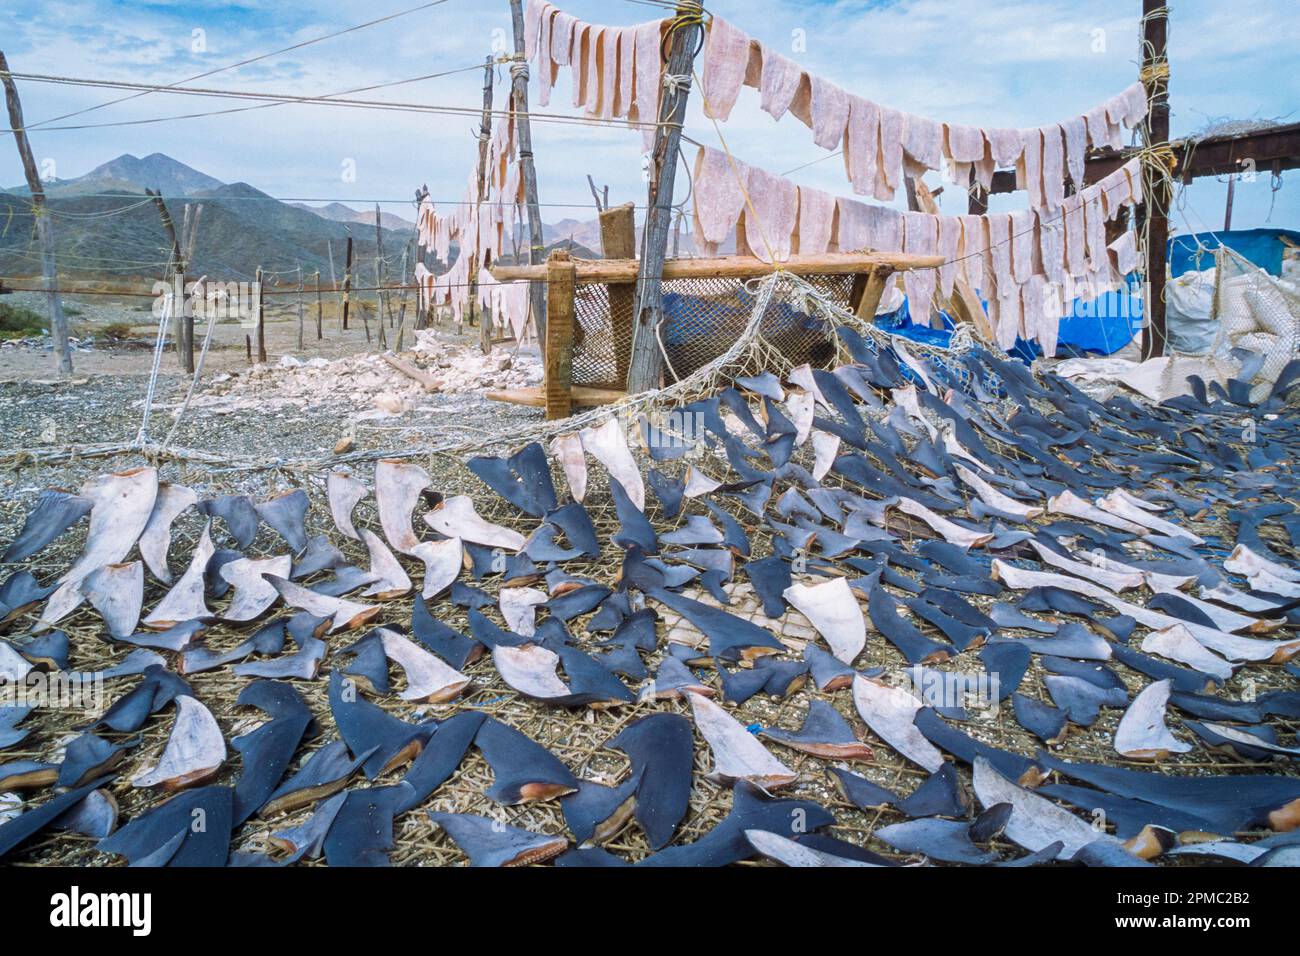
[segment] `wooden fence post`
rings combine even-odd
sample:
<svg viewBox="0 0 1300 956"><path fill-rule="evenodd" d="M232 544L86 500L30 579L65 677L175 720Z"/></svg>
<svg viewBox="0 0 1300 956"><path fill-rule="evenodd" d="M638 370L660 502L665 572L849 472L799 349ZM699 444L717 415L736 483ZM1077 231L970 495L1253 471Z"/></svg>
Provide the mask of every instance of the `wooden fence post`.
<svg viewBox="0 0 1300 956"><path fill-rule="evenodd" d="M512 87L512 110L514 117L529 226L529 263L535 265L542 261L544 242L528 111L527 66L525 59L525 32L522 0L511 0L515 60L511 65ZM537 330L539 345L545 350L547 341L546 329L547 309L545 299L547 286L534 280L530 285L530 311Z"/></svg>
<svg viewBox="0 0 1300 956"><path fill-rule="evenodd" d="M1164 355L1167 337L1165 295L1168 230L1168 212L1172 197L1168 178L1162 175L1154 180L1150 195L1146 197L1148 221L1146 275L1149 291L1146 303L1146 326L1141 355L1143 360ZM1167 56L1168 10L1164 0L1143 0L1143 50L1141 74L1148 97L1147 146L1168 146L1170 117L1168 96L1169 64Z"/></svg>
<svg viewBox="0 0 1300 956"><path fill-rule="evenodd" d="M671 224L673 193L681 135L691 83L696 48L702 29L702 6L691 0L679 0L677 7L678 25L673 34L665 75L672 78L671 85L661 90L660 102L653 154L640 270L637 281L632 351L627 380L627 393L634 394L659 387L663 361L656 332L664 316L661 290L663 266Z"/></svg>
<svg viewBox="0 0 1300 956"><path fill-rule="evenodd" d="M256 327L257 349L257 362L264 365L267 361L267 355L265 343L265 303L263 283L264 273L260 265L256 271L257 294L257 323Z"/></svg>
<svg viewBox="0 0 1300 956"><path fill-rule="evenodd" d="M544 361L545 379L545 416L547 420L567 418L571 412L573 336L576 281L576 269L567 250L556 249L549 255L547 266L547 311Z"/></svg>
<svg viewBox="0 0 1300 956"><path fill-rule="evenodd" d="M320 270L318 269L315 274L315 283L317 303L316 336L318 341L323 338L323 308Z"/></svg>
<svg viewBox="0 0 1300 956"><path fill-rule="evenodd" d="M615 378L613 383L616 388L623 388L626 384L632 348L635 283L612 283L607 286L611 325L613 332L615 355ZM610 209L607 204L599 215L602 250L602 256L607 259L636 259L635 212L633 203L629 202Z"/></svg>
<svg viewBox="0 0 1300 956"><path fill-rule="evenodd" d="M21 103L4 54L0 50L0 78L5 90L9 119L30 192L35 228L42 252L42 272L50 316L50 328L56 365L61 374L70 374L73 370L66 317L63 310L58 286L53 227L46 206L46 198L27 136Z"/></svg>

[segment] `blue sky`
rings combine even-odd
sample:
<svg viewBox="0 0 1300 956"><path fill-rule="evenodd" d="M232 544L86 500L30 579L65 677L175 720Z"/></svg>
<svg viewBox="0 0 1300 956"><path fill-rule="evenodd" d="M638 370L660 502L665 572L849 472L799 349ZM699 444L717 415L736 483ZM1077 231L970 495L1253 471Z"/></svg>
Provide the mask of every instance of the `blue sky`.
<svg viewBox="0 0 1300 956"><path fill-rule="evenodd" d="M1137 75L1139 0L999 2L984 0L900 0L881 3L712 0L708 8L851 91L933 118L978 125L1035 125L1075 115L1130 84ZM164 152L224 181L246 181L275 196L348 200L401 199L426 182L436 199L459 200L477 152L469 118L288 105L246 113L144 125L32 133L35 154L68 179L122 153ZM416 5L416 0L221 3L210 0L5 0L0 12L0 41L15 71L166 83ZM1293 0L1262 0L1251 5L1185 0L1176 5L1170 22L1174 135L1192 133L1217 118L1300 118L1300 23ZM440 6L203 80L201 86L317 95L475 65L510 31L506 0L449 0ZM618 129L537 124L534 133L545 220L592 216L586 173L609 185L614 201L644 201L639 135ZM779 174L827 156L791 116L778 123L759 110L757 93L746 89L722 132L738 157ZM1275 194L1266 172L1237 188L1233 225L1245 228L1271 224L1300 227L1300 174L1292 172ZM481 101L481 73L469 71L363 95L371 98L477 108ZM136 120L241 105L224 101L154 94L65 121L77 124ZM111 91L22 83L29 124L123 95ZM1177 230L1222 228L1225 184L1202 179L1181 194L1173 222ZM655 8L628 0L563 0L565 10L590 21L628 25L655 16ZM835 156L793 173L791 179L848 195L841 161ZM0 184L21 183L22 170L8 137L0 145ZM687 129L699 141L716 144L717 136L696 105ZM568 72L562 73L551 110L568 111ZM958 198L951 189L940 203L957 212ZM1007 209L1023 200L1012 195L996 202ZM502 96L509 76L498 75Z"/></svg>

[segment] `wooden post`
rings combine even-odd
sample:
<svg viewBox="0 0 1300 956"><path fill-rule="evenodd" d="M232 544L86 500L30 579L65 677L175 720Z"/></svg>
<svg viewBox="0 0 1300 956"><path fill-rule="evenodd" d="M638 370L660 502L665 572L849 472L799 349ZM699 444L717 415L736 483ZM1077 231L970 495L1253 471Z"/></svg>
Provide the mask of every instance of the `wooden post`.
<svg viewBox="0 0 1300 956"><path fill-rule="evenodd" d="M666 75L682 78L674 88L660 90L660 105L653 152L641 262L636 289L632 352L627 381L627 393L634 394L659 387L663 361L656 332L663 319L662 274L671 224L673 195L678 152L691 82L695 52L703 28L698 19L683 20L672 35ZM700 3L678 0L677 11L679 17L701 17Z"/></svg>
<svg viewBox="0 0 1300 956"><path fill-rule="evenodd" d="M266 364L267 358L265 343L265 304L263 284L263 268L259 266L256 273L257 293L257 323L256 327L257 347L257 361L262 364Z"/></svg>
<svg viewBox="0 0 1300 956"><path fill-rule="evenodd" d="M375 266L376 313L378 330L378 342L381 350L387 350L387 339L384 322L384 294L383 285L384 281L383 244L380 207L376 202L375 209L376 249ZM367 339L369 342L368 327L367 329Z"/></svg>
<svg viewBox="0 0 1300 956"><path fill-rule="evenodd" d="M397 331L395 339L395 349L399 352L403 350L404 340L407 289L407 274L412 246L412 240L408 240L404 247L399 282L400 287L398 312Z"/></svg>
<svg viewBox="0 0 1300 956"><path fill-rule="evenodd" d="M204 208L202 203L196 205L190 214L190 205L186 204L187 222L182 231L182 258L185 274L189 273L189 268L193 263L200 219ZM183 331L184 347L184 368L189 375L195 372L194 355L194 319L193 302L186 296L186 306L182 311L181 319ZM183 280L181 285L182 293L186 288Z"/></svg>
<svg viewBox="0 0 1300 956"><path fill-rule="evenodd" d="M323 338L323 308L320 270L318 269L315 274L315 283L317 303L316 336L318 341Z"/></svg>
<svg viewBox="0 0 1300 956"><path fill-rule="evenodd" d="M1232 213L1234 201L1236 174L1230 172L1227 184L1227 193L1225 206L1224 223L1224 232L1231 230Z"/></svg>
<svg viewBox="0 0 1300 956"><path fill-rule="evenodd" d="M183 295L185 266L182 260L182 250L172 218L160 190L145 189L146 195L150 196L159 213L165 235L170 244L170 249L167 272L167 280L174 289L178 284L183 293L172 311L172 318L176 331L176 351L182 366L186 366L186 333L184 315L184 299ZM192 361L188 370L192 370Z"/></svg>
<svg viewBox="0 0 1300 956"><path fill-rule="evenodd" d="M1168 231L1168 212L1172 197L1168 180L1162 176L1153 181L1147 200L1148 219L1146 276L1148 285L1146 333L1142 339L1142 360L1164 355L1167 337L1165 296ZM1142 75L1148 99L1147 146L1166 146L1169 140L1170 118L1168 97L1169 65L1167 56L1168 10L1164 0L1143 0Z"/></svg>
<svg viewBox="0 0 1300 956"><path fill-rule="evenodd" d="M477 204L475 210L476 217L488 194L488 177L487 164L491 135L491 125L494 94L493 83L494 56L490 55L485 58L482 110L479 132L479 153L477 169ZM480 313L478 301L478 281L480 264L477 251L474 249L469 271L468 307L472 325L477 316L481 351L487 355L491 350L491 316L485 317Z"/></svg>
<svg viewBox="0 0 1300 956"><path fill-rule="evenodd" d="M302 267L300 261L297 266L297 294L296 298L297 306L297 351L301 352L304 348L304 309L302 296L304 291Z"/></svg>
<svg viewBox="0 0 1300 956"><path fill-rule="evenodd" d="M511 108L514 120L529 223L529 263L535 265L542 261L544 243L529 119L527 86L528 70L525 58L525 32L522 0L511 0L514 49L514 61L511 66L512 86ZM546 328L547 314L545 286L539 282L530 282L530 309L537 331L540 346L545 350L547 341Z"/></svg>
<svg viewBox="0 0 1300 956"><path fill-rule="evenodd" d="M615 387L623 387L627 380L631 355L633 316L636 287L634 283L612 283L607 286L611 325L613 333L615 353ZM629 202L614 208L606 207L599 215L602 250L602 257L612 259L636 258L635 211L633 203Z"/></svg>
<svg viewBox="0 0 1300 956"><path fill-rule="evenodd" d="M546 420L568 418L572 407L572 378L573 332L576 282L576 269L567 250L556 249L549 255L547 266L547 299L546 342L544 355L545 393Z"/></svg>
<svg viewBox="0 0 1300 956"><path fill-rule="evenodd" d="M353 240L349 232L346 245L345 267L343 283L342 298L341 324L344 331L348 329L350 298L351 276L353 257Z"/></svg>
<svg viewBox="0 0 1300 956"><path fill-rule="evenodd" d="M42 250L42 272L50 316L50 330L57 369L62 374L70 374L73 370L66 317L63 310L58 285L53 228L46 206L46 199L36 164L27 136L21 103L4 54L0 50L0 80L4 86L10 124L31 195L32 211L36 234Z"/></svg>
<svg viewBox="0 0 1300 956"><path fill-rule="evenodd" d="M890 267L877 266L870 271L856 309L857 316L867 322L873 321L889 280L895 271Z"/></svg>
<svg viewBox="0 0 1300 956"><path fill-rule="evenodd" d="M988 341L994 341L995 335L979 298L958 269L954 279L952 295L948 299L946 303L955 322L964 322L972 326ZM939 208L929 188L922 179L913 180L914 193L921 211L935 216L939 215ZM936 298L940 294L936 291Z"/></svg>

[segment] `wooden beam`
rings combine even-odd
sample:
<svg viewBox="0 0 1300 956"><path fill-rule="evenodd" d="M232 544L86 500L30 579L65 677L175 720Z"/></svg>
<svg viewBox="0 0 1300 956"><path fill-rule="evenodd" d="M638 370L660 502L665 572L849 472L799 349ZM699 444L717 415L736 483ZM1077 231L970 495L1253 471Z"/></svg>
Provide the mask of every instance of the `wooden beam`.
<svg viewBox="0 0 1300 956"><path fill-rule="evenodd" d="M425 391L435 391L439 389L442 383L429 374L391 352L383 352L380 357L389 365L407 377L418 383Z"/></svg>
<svg viewBox="0 0 1300 956"><path fill-rule="evenodd" d="M621 385L627 381L632 345L632 320L636 288L634 282L622 283L611 283L607 286L610 318L615 350L615 382ZM629 202L613 208L604 208L599 214L602 254L606 259L632 259L636 258L635 212L633 203Z"/></svg>
<svg viewBox="0 0 1300 956"><path fill-rule="evenodd" d="M701 3L691 0L679 0L674 24L665 75L677 79L674 85L660 89L660 104L652 158L641 266L638 274L632 351L626 388L631 395L659 387L663 360L656 332L664 317L662 297L663 268L672 221L672 205L681 136L691 84L694 57L703 32Z"/></svg>
<svg viewBox="0 0 1300 956"><path fill-rule="evenodd" d="M544 357L544 384L546 419L551 420L566 418L571 414L572 400L571 396L574 316L576 283L576 269L567 251L557 249L552 252L548 260L546 343Z"/></svg>
<svg viewBox="0 0 1300 956"><path fill-rule="evenodd" d="M618 389L597 388L582 386L573 386L570 391L570 401L574 407L591 407L615 403L626 397L626 393ZM491 390L484 393L485 397L489 400L533 407L547 407L547 398L544 388L533 387L504 390Z"/></svg>
<svg viewBox="0 0 1300 956"><path fill-rule="evenodd" d="M1165 293L1167 263L1168 213L1172 198L1170 185L1164 177L1158 177L1146 198L1148 223L1146 249L1146 325L1141 352L1143 360L1164 355L1167 340ZM1167 55L1168 10L1164 0L1143 0L1143 51L1142 76L1146 87L1149 109L1146 127L1149 147L1167 144L1169 139L1170 117L1168 96L1169 66Z"/></svg>
<svg viewBox="0 0 1300 956"><path fill-rule="evenodd" d="M856 313L859 318L867 322L873 321L889 280L895 271L887 266L877 266L872 268L868 275L861 297L857 302Z"/></svg>
<svg viewBox="0 0 1300 956"><path fill-rule="evenodd" d="M67 323L58 289L57 270L53 229L37 167L27 136L21 103L4 54L0 50L0 80L4 86L9 119L32 199L32 210L37 236L42 252L42 272L50 316L50 329L57 368L61 374L70 374L73 370Z"/></svg>
<svg viewBox="0 0 1300 956"><path fill-rule="evenodd" d="M781 263L783 269L796 275L840 275L867 272L880 265L895 271L937 267L945 261L943 256L880 252L856 252L852 253L828 253L812 256L794 256ZM726 256L713 258L667 259L663 264L662 279L747 278L771 274L772 264L752 256ZM623 282L635 279L638 273L639 259L597 260L574 258L578 284ZM499 282L545 278L546 269L528 266L494 266L490 271Z"/></svg>
<svg viewBox="0 0 1300 956"><path fill-rule="evenodd" d="M544 250L544 242L528 109L528 69L525 57L525 30L522 0L511 0L514 53L514 61L511 66L512 86L511 108L513 113L529 226L529 263L535 265L541 264ZM531 281L529 294L530 310L537 332L540 346L545 350L547 339L545 324L547 319L546 288L541 282ZM539 57L539 62L546 62L544 57Z"/></svg>

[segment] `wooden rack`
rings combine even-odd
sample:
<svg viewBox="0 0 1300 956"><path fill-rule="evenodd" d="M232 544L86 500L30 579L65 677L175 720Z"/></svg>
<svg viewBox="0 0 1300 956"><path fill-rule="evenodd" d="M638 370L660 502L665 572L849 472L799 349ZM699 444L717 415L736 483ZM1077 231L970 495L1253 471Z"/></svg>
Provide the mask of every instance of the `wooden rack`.
<svg viewBox="0 0 1300 956"><path fill-rule="evenodd" d="M576 387L572 384L573 339L576 288L590 283L611 286L611 296L636 283L640 261L633 258L591 260L571 257L566 250L554 250L545 264L492 267L491 272L496 281L543 281L547 282L544 384L541 388L488 392L490 399L545 408L547 420L569 417L574 407L614 403L626 393L614 390ZM869 321L874 317L888 281L895 272L938 267L945 261L942 256L876 252L857 252L792 257L781 264L784 270L796 275L854 275L851 304L857 314ZM751 279L772 273L772 264L748 255L710 258L666 259L661 273L664 280L722 278ZM620 321L627 321L627 312L622 312Z"/></svg>

